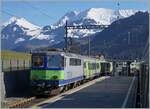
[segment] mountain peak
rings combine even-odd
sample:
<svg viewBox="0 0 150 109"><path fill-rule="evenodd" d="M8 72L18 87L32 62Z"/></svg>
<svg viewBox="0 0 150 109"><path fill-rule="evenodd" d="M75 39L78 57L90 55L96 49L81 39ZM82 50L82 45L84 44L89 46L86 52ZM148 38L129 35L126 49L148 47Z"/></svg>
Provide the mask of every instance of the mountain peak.
<svg viewBox="0 0 150 109"><path fill-rule="evenodd" d="M124 18L125 17L131 16L132 15L136 13L137 12L139 11L137 10L128 9L124 10L123 9L119 10L115 10L115 12L113 12L118 14L116 15L120 15L119 16Z"/></svg>
<svg viewBox="0 0 150 109"><path fill-rule="evenodd" d="M90 8L86 10L89 11L108 11L108 10L112 11L112 9L104 8Z"/></svg>
<svg viewBox="0 0 150 109"><path fill-rule="evenodd" d="M21 18L15 17L11 17L8 21L3 24L3 28L8 27L6 28L11 28L12 31L18 33L15 31L20 31L18 30L19 28L21 33L22 31L22 34L33 37L35 37L39 35L41 31L41 27L35 25L30 22L24 18L19 17ZM17 38L17 35L16 36Z"/></svg>
<svg viewBox="0 0 150 109"><path fill-rule="evenodd" d="M119 16L119 18L123 18L128 17L136 13L138 11L136 10L128 9L120 10L116 10L105 8L89 8L89 9L79 12L73 11L66 13L59 21L56 25L61 26L65 25L65 22L68 21L70 23L76 21L89 20L93 20L93 21L97 23L95 24L109 25L116 20L117 20L117 16Z"/></svg>
<svg viewBox="0 0 150 109"><path fill-rule="evenodd" d="M11 17L9 21L12 21L13 22L17 20L18 19L20 19L14 16L12 17Z"/></svg>
<svg viewBox="0 0 150 109"><path fill-rule="evenodd" d="M9 20L9 21L6 22L2 25L4 26L8 26L6 25L12 24L12 23L24 28L34 29L38 29L39 28L40 30L40 27L33 24L28 21L24 18L20 17L20 18L15 17L11 17Z"/></svg>
<svg viewBox="0 0 150 109"><path fill-rule="evenodd" d="M59 26L63 26L66 22L66 21L71 22L76 20L76 18L79 13L80 12L74 11L69 11L71 12L67 12L55 25Z"/></svg>
<svg viewBox="0 0 150 109"><path fill-rule="evenodd" d="M69 11L71 12L67 12L64 16L76 16L80 13L77 11Z"/></svg>
<svg viewBox="0 0 150 109"><path fill-rule="evenodd" d="M90 9L89 9L83 12L83 13L87 13L84 15L87 15L83 18L86 19L91 19L95 20L98 24L108 24L106 25L110 24L111 20L110 22L110 16L111 18L113 14L113 10L109 9L101 8L92 8Z"/></svg>
<svg viewBox="0 0 150 109"><path fill-rule="evenodd" d="M3 24L3 26L6 26L12 23L17 21L17 19L20 19L14 16L12 17L8 20L8 21Z"/></svg>

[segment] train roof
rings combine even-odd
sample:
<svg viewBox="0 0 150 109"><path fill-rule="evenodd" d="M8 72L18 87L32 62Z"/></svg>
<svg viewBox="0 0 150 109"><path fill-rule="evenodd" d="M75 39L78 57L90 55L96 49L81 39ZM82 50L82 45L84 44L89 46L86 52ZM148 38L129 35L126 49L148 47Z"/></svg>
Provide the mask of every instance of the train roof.
<svg viewBox="0 0 150 109"><path fill-rule="evenodd" d="M34 54L39 54L37 53L42 54L48 54L46 55L55 54L60 54L65 56L74 57L87 59L91 59L95 60L95 59L99 60L101 59L100 58L92 57L91 55L91 57L83 55L73 53L61 51L35 51L31 53ZM102 58L101 61L105 61L106 60L102 60Z"/></svg>

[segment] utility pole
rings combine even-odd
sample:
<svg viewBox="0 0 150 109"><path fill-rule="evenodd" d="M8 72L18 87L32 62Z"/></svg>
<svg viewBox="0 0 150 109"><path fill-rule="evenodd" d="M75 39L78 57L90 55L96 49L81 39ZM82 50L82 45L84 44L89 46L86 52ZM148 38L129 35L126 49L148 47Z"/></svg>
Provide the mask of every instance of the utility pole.
<svg viewBox="0 0 150 109"><path fill-rule="evenodd" d="M65 39L66 47L65 45L67 51L69 46L68 43L68 31L66 30L70 29L74 30L79 29L79 30L83 29L81 30L86 29L104 29L108 27L110 25L77 25L79 26L69 25L69 27L66 20L65 32L66 36L65 34ZM88 44L89 46L87 51L87 55L89 55L90 57L91 53L91 46L90 41L91 43L90 35L88 38ZM70 44L73 45L73 42L72 38L69 37L70 41Z"/></svg>
<svg viewBox="0 0 150 109"><path fill-rule="evenodd" d="M5 39L6 41L6 52L7 50L7 38Z"/></svg>
<svg viewBox="0 0 150 109"><path fill-rule="evenodd" d="M67 20L66 20L65 33L65 44L66 52L68 49L68 35L67 24Z"/></svg>
<svg viewBox="0 0 150 109"><path fill-rule="evenodd" d="M118 7L117 11L118 10L117 20L119 24L119 9L120 3L118 1L117 5Z"/></svg>
<svg viewBox="0 0 150 109"><path fill-rule="evenodd" d="M130 32L128 32L128 45L130 45Z"/></svg>
<svg viewBox="0 0 150 109"><path fill-rule="evenodd" d="M131 72L130 74L130 66L131 62L129 61L127 61L127 69L128 73L127 71L127 76L130 76Z"/></svg>
<svg viewBox="0 0 150 109"><path fill-rule="evenodd" d="M89 39L88 43L89 41L89 58L90 56L90 35L88 39Z"/></svg>

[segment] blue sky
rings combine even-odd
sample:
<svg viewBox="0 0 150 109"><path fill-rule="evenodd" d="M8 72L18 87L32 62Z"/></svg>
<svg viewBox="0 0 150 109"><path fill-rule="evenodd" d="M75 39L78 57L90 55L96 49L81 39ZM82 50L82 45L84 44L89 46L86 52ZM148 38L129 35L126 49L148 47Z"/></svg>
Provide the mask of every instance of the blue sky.
<svg viewBox="0 0 150 109"><path fill-rule="evenodd" d="M2 22L4 22L8 20L11 16L7 14L6 13L6 12L13 15L20 17L23 17L34 24L41 26L57 23L56 22L67 12L76 10L77 11L82 11L91 8L104 8L117 9L117 2L115 2L119 0L87 0L89 1L83 0L86 2L84 2L80 0L66 0L68 1L60 0L38 0L30 0L26 1L16 0L4 0L6 1L2 2ZM121 0L119 8L122 9L131 9L144 10L148 10L149 6L148 5L148 0L142 0L144 1L138 0L129 0L127 1Z"/></svg>

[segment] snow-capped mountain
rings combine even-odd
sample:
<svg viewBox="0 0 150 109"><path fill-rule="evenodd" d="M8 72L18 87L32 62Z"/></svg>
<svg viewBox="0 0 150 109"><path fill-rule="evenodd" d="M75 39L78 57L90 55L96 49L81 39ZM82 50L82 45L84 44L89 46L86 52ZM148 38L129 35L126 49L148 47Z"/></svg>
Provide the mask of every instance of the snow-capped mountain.
<svg viewBox="0 0 150 109"><path fill-rule="evenodd" d="M12 49L17 46L21 44L31 44L36 43L34 42L38 40L41 41L41 43L46 40L46 41L50 39L48 38L51 36L45 35L42 33L42 28L33 24L25 19L23 18L19 18L13 17L11 18L10 18L8 22L5 22L2 26L1 36L2 44L2 50L3 48L6 49Z"/></svg>
<svg viewBox="0 0 150 109"><path fill-rule="evenodd" d="M4 23L3 26L6 26L10 24L15 23L15 24L20 26L24 28L29 28L30 30L39 29L40 29L40 27L33 24L26 20L27 19L21 18L13 17L9 19L9 21Z"/></svg>
<svg viewBox="0 0 150 109"><path fill-rule="evenodd" d="M69 26L70 25L109 25L113 22L117 20L119 15L119 19L128 17L136 13L138 11L136 10L116 10L100 8L92 8L81 12L73 11L67 13L57 22L53 25L47 25L43 27L40 27L35 25L23 18L19 18L13 17L7 22L5 22L2 26L2 32L1 30L2 36L2 47L6 46L5 42L9 42L7 46L8 49L10 49L23 45L27 45L31 47L36 46L38 47L43 46L43 47L47 46L51 44L55 44L61 42L64 38L64 32L65 34L64 27L67 20ZM101 31L103 30L88 30L84 29L86 30L68 30L68 36L71 37L78 38L82 38Z"/></svg>
<svg viewBox="0 0 150 109"><path fill-rule="evenodd" d="M40 39L48 39L48 36L45 35L45 36L41 34L42 30L42 28L33 24L25 19L24 18L20 18L12 17L9 21L4 23L3 26L3 28L7 27L11 27L12 28L12 32L17 32L18 31L17 27L18 27L22 30L25 35L30 36L31 36L30 40L35 39L33 38ZM23 41L22 39L21 41Z"/></svg>
<svg viewBox="0 0 150 109"><path fill-rule="evenodd" d="M92 24L93 23L94 23L98 25L109 25L116 20L117 20L117 17L121 18L125 18L130 16L136 13L138 11L136 10L130 10L132 9L126 10L116 10L101 8L91 8L89 9L88 9L84 11L80 12L74 11L66 13L58 22L56 25L58 26L62 26L65 25L66 21L66 20L71 23L71 22L78 21L89 20L93 20ZM79 24L83 24L82 22Z"/></svg>
<svg viewBox="0 0 150 109"><path fill-rule="evenodd" d="M73 11L66 13L55 25L56 27L60 27L65 25L66 23L66 19L69 25L91 25L89 24L94 25L110 25L110 24L118 19L120 19L128 17L135 14L138 11L136 10L116 10L101 8L92 8L81 12ZM72 37L79 38L85 37L96 33L97 32L103 31L101 30L89 30L83 29L85 30L69 30L68 33L68 37Z"/></svg>

